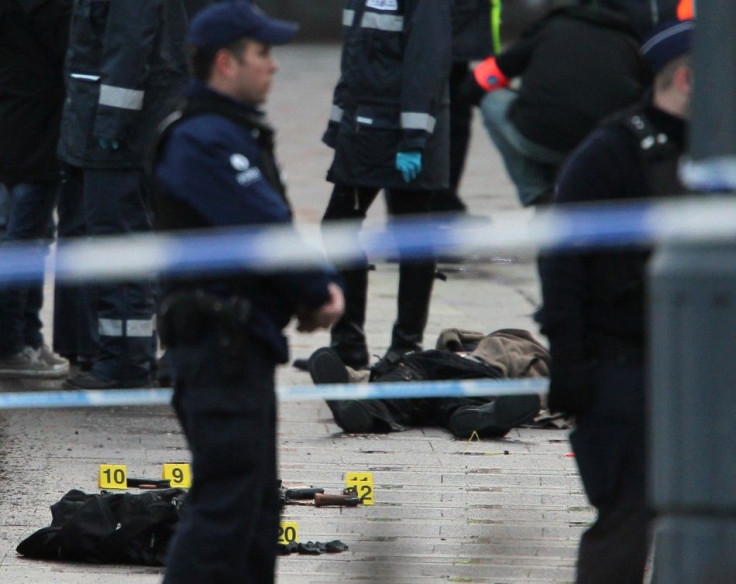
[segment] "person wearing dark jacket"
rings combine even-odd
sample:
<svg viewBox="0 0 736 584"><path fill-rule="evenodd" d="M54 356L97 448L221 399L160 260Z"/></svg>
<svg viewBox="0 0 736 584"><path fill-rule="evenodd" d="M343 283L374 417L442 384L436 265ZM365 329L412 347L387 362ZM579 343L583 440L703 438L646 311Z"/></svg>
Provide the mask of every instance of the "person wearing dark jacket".
<svg viewBox="0 0 736 584"><path fill-rule="evenodd" d="M322 223L329 226L333 221L350 219L360 222L381 189L385 189L389 214L402 217L430 213L431 192L449 187L449 138L448 79L451 63L451 0L417 0L411 3L392 0L347 0L343 16L344 32L340 78L334 93L332 112L323 141L334 150L334 157L326 179L335 184ZM427 320L436 264L434 259L410 261L400 257L398 312L387 356L420 349ZM364 332L368 277L367 257L341 268L345 286L346 314L331 330L331 344L348 366L358 368L367 367L369 355ZM359 227L355 227L356 247Z"/></svg>
<svg viewBox="0 0 736 584"><path fill-rule="evenodd" d="M472 105L461 92L469 72L470 62L482 60L493 54L491 23L490 0L454 0L452 11L452 54L453 62L449 79L450 115L450 165L449 188L433 193L432 210L438 213L462 213L466 211L466 206L457 193L464 167L470 140L473 110Z"/></svg>
<svg viewBox="0 0 736 584"><path fill-rule="evenodd" d="M586 494L599 513L596 522L584 533L580 543L577 584L641 584L647 555L651 514L646 502L645 411L646 348L645 273L651 249L627 248L614 251L546 252L538 258L544 304L537 316L550 343L551 363L549 409L577 416L570 438ZM561 171L554 202L559 205L597 201L640 200L649 197L667 197L687 193L677 176L678 162L685 149L693 76L688 53L694 22L666 23L641 48L655 75L652 96L613 117L590 135L570 157Z"/></svg>
<svg viewBox="0 0 736 584"><path fill-rule="evenodd" d="M167 347L175 382L173 403L192 453L193 483L168 555L164 584L236 583L273 584L280 509L277 490L275 366L287 360L287 345L282 330L296 314L301 332L329 327L342 312L343 299L334 271L326 266L310 270L164 280L158 315L161 340ZM276 224L289 227L291 216L274 151L274 132L259 107L266 100L277 66L269 47L289 42L298 28L292 23L271 19L246 0L217 3L196 14L190 27L194 79L181 109L164 124L158 141L154 191L157 229L164 231Z"/></svg>
<svg viewBox="0 0 736 584"><path fill-rule="evenodd" d="M645 38L653 28L662 22L667 22L675 19L678 11L678 0L584 0L581 4L595 5L613 10L625 16L641 38Z"/></svg>
<svg viewBox="0 0 736 584"><path fill-rule="evenodd" d="M649 80L647 71L638 52L639 41L634 31L623 17L614 12L594 7L571 6L554 10L526 31L520 40L498 56L488 59L475 68L471 83L478 96L485 94L480 105L486 128L503 159L507 171L517 189L520 202L525 206L549 202L556 174L565 157L594 127L603 116L632 103L639 97ZM514 77L521 79L518 91L507 88Z"/></svg>
<svg viewBox="0 0 736 584"><path fill-rule="evenodd" d="M64 189L60 206L60 238L117 235L149 231L151 227L143 171L144 159L157 124L174 108L188 78L186 43L187 18L182 0L77 0L74 4L69 45L65 63L66 101L62 117L59 156L68 165L69 187ZM57 298L57 350L73 358L78 356L77 336L87 337L86 345L95 345L93 337L98 336L99 346L90 371L68 379L64 386L75 389L146 386L151 383L151 366L155 359L155 342L153 322L153 288L150 280L96 285L89 306L82 306L75 289Z"/></svg>
<svg viewBox="0 0 736 584"><path fill-rule="evenodd" d="M0 377L59 377L68 373L69 363L51 350L44 342L40 314L43 303L43 262L53 235L53 212L57 201L61 178L56 152L64 93L62 72L72 0L6 0L0 4L0 181L7 189L5 233L3 241L37 242L38 252L27 260L38 263L39 275L35 281L21 285L1 284L0 292Z"/></svg>

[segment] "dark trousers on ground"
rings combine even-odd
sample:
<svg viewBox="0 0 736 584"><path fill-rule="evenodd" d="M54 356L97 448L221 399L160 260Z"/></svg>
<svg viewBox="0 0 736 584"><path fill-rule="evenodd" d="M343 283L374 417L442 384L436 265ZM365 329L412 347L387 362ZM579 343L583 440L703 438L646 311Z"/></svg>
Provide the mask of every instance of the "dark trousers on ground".
<svg viewBox="0 0 736 584"><path fill-rule="evenodd" d="M576 419L576 427L570 438L587 496L598 512L598 519L582 536L579 550L577 584L642 584L650 537L649 532L652 514L647 507L645 485L646 465L644 364L640 363L621 362L611 359L599 362L591 372L591 407Z"/></svg>
<svg viewBox="0 0 736 584"><path fill-rule="evenodd" d="M170 548L164 584L273 584L280 512L276 482L276 409L274 383L275 362L269 351L251 340L236 363L224 361L221 333L213 327L198 344L169 348L175 380L174 406L192 452L193 484L188 494L180 523Z"/></svg>
<svg viewBox="0 0 736 584"><path fill-rule="evenodd" d="M48 249L53 237L53 211L57 201L59 190L59 184L54 182L36 182L8 185L6 230L2 241L29 244L27 263L38 269L38 276L19 284L0 284L0 356L6 356L19 352L26 346L37 348L43 344L42 325L40 314L43 303L43 269Z"/></svg>
<svg viewBox="0 0 736 584"><path fill-rule="evenodd" d="M399 257L400 269L397 318L392 331L391 348L402 352L421 349L421 343L428 316L430 298L435 274L436 262L434 258L412 260ZM346 307L344 316L332 327L332 345L347 365L358 368L366 365L368 356L363 328L366 308L368 261L364 255L360 260L350 265L339 266L344 282ZM322 224L328 224L332 221L351 220L361 222L381 189L376 188L354 187L335 185ZM386 190L386 201L389 213L392 217L406 217L414 215L426 215L430 213L431 197L429 192L399 189ZM355 246L359 245L359 222L355 229Z"/></svg>
<svg viewBox="0 0 736 584"><path fill-rule="evenodd" d="M103 378L121 380L141 380L148 377L155 354L155 341L153 327L154 298L152 281L118 281L91 286L61 286L56 293L56 310L54 324L54 346L57 352L67 356L88 358L94 355L93 373ZM151 223L142 171L136 170L102 170L69 168L59 204L59 238L121 235L151 231Z"/></svg>

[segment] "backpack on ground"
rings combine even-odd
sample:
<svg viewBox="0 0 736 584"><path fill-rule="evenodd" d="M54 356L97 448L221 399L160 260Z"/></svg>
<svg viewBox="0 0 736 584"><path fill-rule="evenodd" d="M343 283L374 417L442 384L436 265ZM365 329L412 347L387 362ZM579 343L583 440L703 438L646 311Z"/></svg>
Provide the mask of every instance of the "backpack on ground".
<svg viewBox="0 0 736 584"><path fill-rule="evenodd" d="M71 490L56 503L51 506L52 522L50 526L40 529L22 541L16 549L18 553L29 558L104 563L135 564L159 566L163 565L168 545L178 522L186 490L171 488L150 491L138 494L103 492L99 494L87 494L78 490Z"/></svg>

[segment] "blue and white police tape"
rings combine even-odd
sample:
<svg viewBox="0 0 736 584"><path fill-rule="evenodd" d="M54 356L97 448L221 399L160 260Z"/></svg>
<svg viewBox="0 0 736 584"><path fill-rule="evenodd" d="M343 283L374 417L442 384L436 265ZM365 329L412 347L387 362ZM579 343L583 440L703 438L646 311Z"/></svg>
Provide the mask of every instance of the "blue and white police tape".
<svg viewBox="0 0 736 584"><path fill-rule="evenodd" d="M447 397L471 397L534 394L543 394L547 392L548 382L546 378L524 379L492 379L348 384L313 385L281 387L276 390L279 401L291 401L410 398ZM0 410L19 409L136 406L168 405L172 396L172 389L161 388L157 389L125 389L89 390L0 392Z"/></svg>
<svg viewBox="0 0 736 584"><path fill-rule="evenodd" d="M697 197L618 204L589 204L494 214L491 220L393 220L386 226L364 226L358 238L355 225L341 224L320 229L310 225L298 231L290 226L213 230L184 234L134 235L77 240L60 243L51 259L57 281L109 280L148 277L154 275L216 274L244 270L265 272L288 268L306 268L325 263L322 248L329 250L333 262L355 261L367 255L373 259L401 256L416 258L438 255L458 256L489 253L494 254L527 250L584 248L650 244L659 242L736 240L736 200L732 197L702 195ZM38 245L6 243L0 247L0 282L21 282L38 279L44 275L44 252Z"/></svg>

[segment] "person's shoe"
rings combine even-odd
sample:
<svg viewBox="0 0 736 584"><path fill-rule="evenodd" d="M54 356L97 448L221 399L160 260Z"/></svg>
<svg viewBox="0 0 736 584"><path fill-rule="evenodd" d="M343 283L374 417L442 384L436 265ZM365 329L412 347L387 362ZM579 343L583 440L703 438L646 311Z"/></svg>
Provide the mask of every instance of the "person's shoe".
<svg viewBox="0 0 736 584"><path fill-rule="evenodd" d="M92 372L88 372L79 374L69 378L62 383L62 388L71 390L118 389L145 388L154 386L150 378L120 380L104 378Z"/></svg>
<svg viewBox="0 0 736 584"><path fill-rule="evenodd" d="M69 360L56 353L47 345L43 344L42 346L35 350L37 357L40 361L45 362L53 371L57 372L59 376L68 375L70 368L70 364Z"/></svg>
<svg viewBox="0 0 736 584"><path fill-rule="evenodd" d="M0 359L0 378L22 378L55 379L63 376L67 373L39 358L37 351L28 346L17 353Z"/></svg>
<svg viewBox="0 0 736 584"><path fill-rule="evenodd" d="M327 347L323 347L315 351L309 358L307 362L307 368L314 384L342 384L349 383L350 379L348 371L338 354L334 349Z"/></svg>
<svg viewBox="0 0 736 584"><path fill-rule="evenodd" d="M497 438L505 436L512 428L530 421L539 413L540 405L539 395L521 395L519 396L504 396L498 397L486 404L461 406L449 418L447 426L454 436L460 438L470 438L474 432L480 437Z"/></svg>

